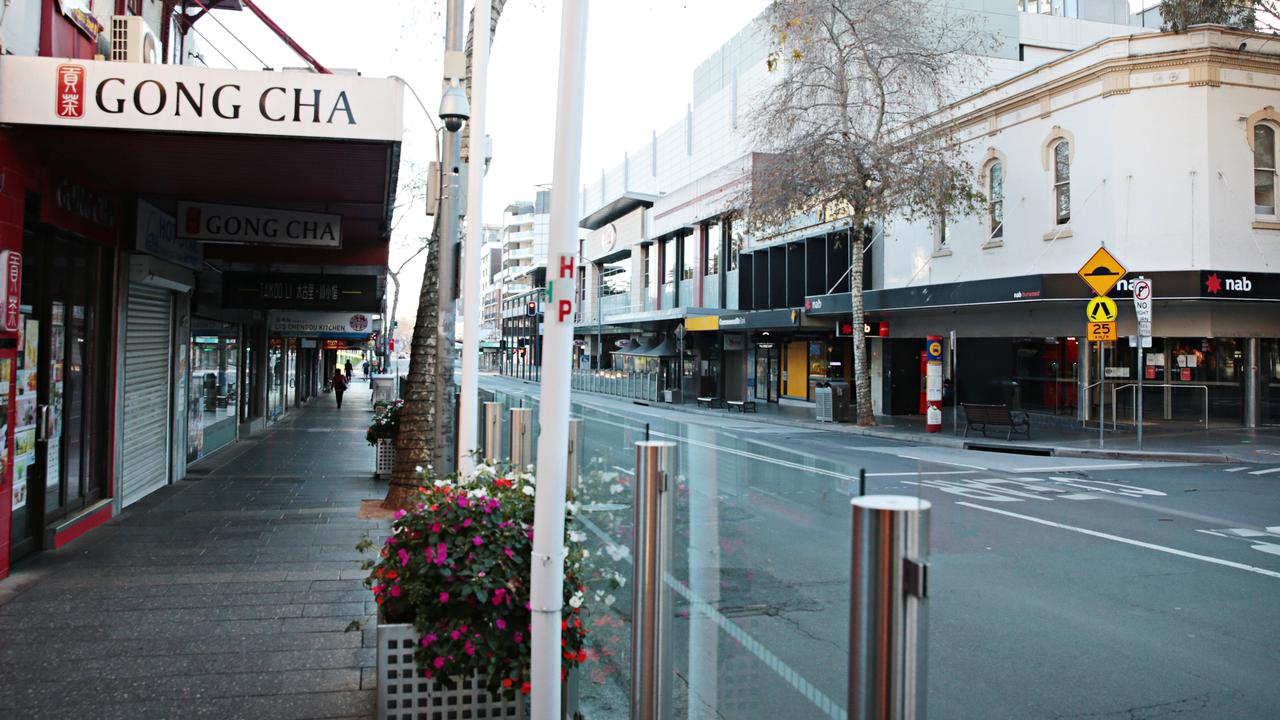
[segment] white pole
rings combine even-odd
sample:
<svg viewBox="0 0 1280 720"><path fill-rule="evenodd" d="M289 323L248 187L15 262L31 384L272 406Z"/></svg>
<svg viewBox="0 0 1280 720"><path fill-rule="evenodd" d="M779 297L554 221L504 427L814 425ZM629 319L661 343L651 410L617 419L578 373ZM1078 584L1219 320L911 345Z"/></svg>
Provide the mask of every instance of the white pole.
<svg viewBox="0 0 1280 720"><path fill-rule="evenodd" d="M570 398L570 362L573 343L577 230L578 191L580 178L582 124L588 0L565 0L562 5L561 43L547 275L548 281L543 340L543 365L537 462L537 491L535 501L535 529L531 567L532 646L531 669L531 720L555 720L561 710L561 624L564 559L564 516Z"/></svg>
<svg viewBox="0 0 1280 720"><path fill-rule="evenodd" d="M467 231L462 280L463 289L464 329L457 466L464 475L473 470L472 453L478 449L478 392L480 313L480 255L484 240L483 233L482 192L485 167L485 122L487 79L487 65L490 41L490 0L476 0L473 13L473 42L470 132L467 203Z"/></svg>

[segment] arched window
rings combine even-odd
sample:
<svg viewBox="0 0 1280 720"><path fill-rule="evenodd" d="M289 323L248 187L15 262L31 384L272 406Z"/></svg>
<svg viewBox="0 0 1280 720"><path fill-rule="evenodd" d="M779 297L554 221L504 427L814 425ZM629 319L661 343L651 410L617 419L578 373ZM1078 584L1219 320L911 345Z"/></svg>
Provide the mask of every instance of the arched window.
<svg viewBox="0 0 1280 720"><path fill-rule="evenodd" d="M1004 173L1003 164L1000 160L994 160L988 165L987 182L988 207L990 223L989 239L1003 238Z"/></svg>
<svg viewBox="0 0 1280 720"><path fill-rule="evenodd" d="M1064 225L1069 223L1071 216L1070 187L1070 142L1064 139L1057 142L1053 147L1053 163L1056 221L1057 225Z"/></svg>
<svg viewBox="0 0 1280 720"><path fill-rule="evenodd" d="M1255 214L1262 215L1276 215L1276 183L1277 173L1276 128L1268 123L1259 123L1254 126L1254 154L1254 192Z"/></svg>

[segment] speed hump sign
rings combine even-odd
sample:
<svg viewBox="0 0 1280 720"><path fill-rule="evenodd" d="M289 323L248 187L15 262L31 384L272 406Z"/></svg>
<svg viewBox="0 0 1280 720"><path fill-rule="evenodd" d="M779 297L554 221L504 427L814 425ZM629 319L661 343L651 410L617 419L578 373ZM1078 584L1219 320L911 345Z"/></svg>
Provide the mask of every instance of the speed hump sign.
<svg viewBox="0 0 1280 720"><path fill-rule="evenodd" d="M1091 321L1087 323L1087 340L1091 342L1108 341L1114 341L1118 339L1115 321L1099 322L1095 322Z"/></svg>

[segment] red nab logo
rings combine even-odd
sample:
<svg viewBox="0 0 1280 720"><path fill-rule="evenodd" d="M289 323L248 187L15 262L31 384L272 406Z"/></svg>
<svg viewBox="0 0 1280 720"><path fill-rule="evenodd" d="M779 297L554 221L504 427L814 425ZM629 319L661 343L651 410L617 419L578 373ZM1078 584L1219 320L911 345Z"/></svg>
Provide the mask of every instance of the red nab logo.
<svg viewBox="0 0 1280 720"><path fill-rule="evenodd" d="M56 114L58 118L73 119L82 118L84 113L85 67L77 64L62 64L57 67L56 78Z"/></svg>

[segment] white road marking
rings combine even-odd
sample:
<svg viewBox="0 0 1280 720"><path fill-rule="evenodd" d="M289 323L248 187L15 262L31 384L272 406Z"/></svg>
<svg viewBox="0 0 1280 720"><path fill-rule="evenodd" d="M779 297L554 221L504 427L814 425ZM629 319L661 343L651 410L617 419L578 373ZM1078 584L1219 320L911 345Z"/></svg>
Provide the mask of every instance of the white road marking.
<svg viewBox="0 0 1280 720"><path fill-rule="evenodd" d="M1124 537L1003 510L966 502L960 501L955 504L988 512L1007 516L1039 524L1125 544L1157 551L1177 556L1241 570L1280 579L1280 572L1236 562Z"/></svg>
<svg viewBox="0 0 1280 720"><path fill-rule="evenodd" d="M1253 471L1248 474L1252 475L1266 475L1280 472L1280 466L1271 468L1261 470Z"/></svg>
<svg viewBox="0 0 1280 720"><path fill-rule="evenodd" d="M976 470L959 470L955 471L927 471L895 472L867 473L865 477L898 477L902 476L909 477L914 477L924 475L960 475L973 474L977 472Z"/></svg>
<svg viewBox="0 0 1280 720"><path fill-rule="evenodd" d="M1248 465L1243 467L1237 467L1223 470L1225 471L1223 472L1234 473L1249 469L1248 468Z"/></svg>
<svg viewBox="0 0 1280 720"><path fill-rule="evenodd" d="M1042 467L1016 468L1011 472L1059 472L1077 470L1112 469L1135 468L1142 467L1142 463L1112 463L1110 464L1097 464Z"/></svg>
<svg viewBox="0 0 1280 720"><path fill-rule="evenodd" d="M908 455L898 454L897 457L905 459L914 460L920 462L970 468L974 470L989 470L989 467L973 465L942 460L922 458Z"/></svg>

